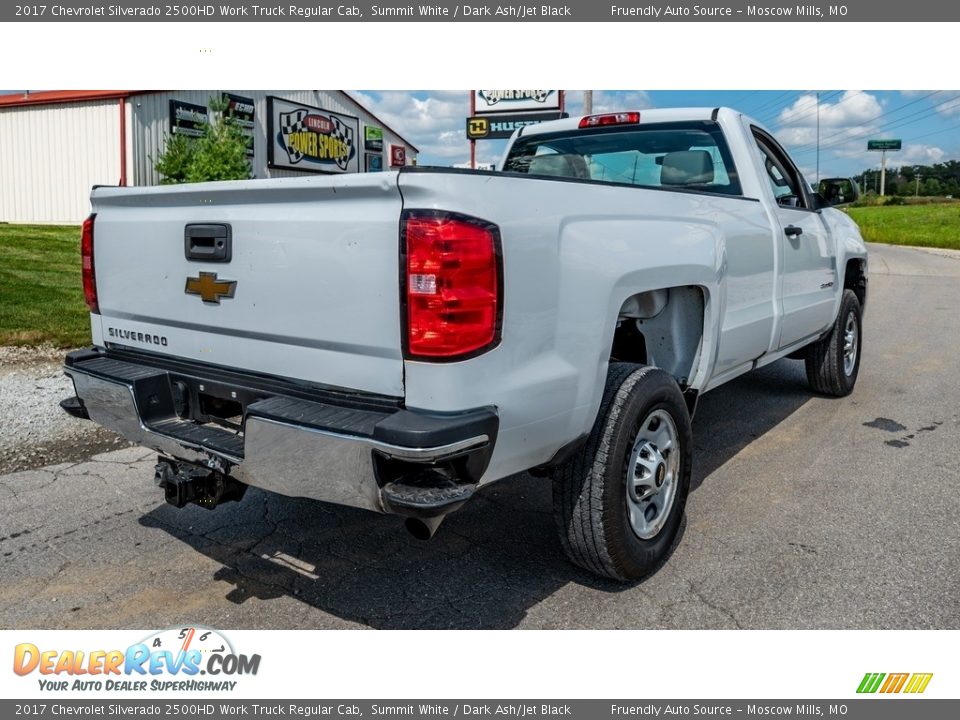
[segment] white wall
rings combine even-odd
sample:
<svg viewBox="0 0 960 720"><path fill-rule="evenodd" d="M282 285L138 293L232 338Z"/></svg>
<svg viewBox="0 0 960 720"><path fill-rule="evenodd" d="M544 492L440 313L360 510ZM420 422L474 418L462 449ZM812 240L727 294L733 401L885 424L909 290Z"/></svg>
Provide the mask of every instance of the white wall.
<svg viewBox="0 0 960 720"><path fill-rule="evenodd" d="M79 224L89 213L89 193L94 184L117 185L120 179L120 100L110 100L0 108L0 222L57 224ZM169 130L169 100L174 99L206 106L210 97L222 91L166 91L135 96L127 99L127 182L132 185L158 184L160 179L152 163L162 153ZM299 176L302 172L267 168L267 96L271 95L358 117L361 123L360 168L364 167L362 135L364 125L377 125L384 130L383 169L389 169L389 146L406 144L343 93L336 91L259 91L225 90L255 100L255 153L252 162L254 177ZM407 163L414 157L413 149L407 145Z"/></svg>
<svg viewBox="0 0 960 720"><path fill-rule="evenodd" d="M120 130L119 99L78 103L0 108L0 222L79 224L89 213L89 194L94 184L118 184L120 177Z"/></svg>

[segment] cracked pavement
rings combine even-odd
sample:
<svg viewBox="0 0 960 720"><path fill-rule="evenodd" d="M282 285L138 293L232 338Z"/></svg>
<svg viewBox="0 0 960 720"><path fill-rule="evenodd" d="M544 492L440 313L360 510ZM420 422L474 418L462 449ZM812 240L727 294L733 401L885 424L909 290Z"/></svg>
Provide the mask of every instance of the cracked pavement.
<svg viewBox="0 0 960 720"><path fill-rule="evenodd" d="M960 281L960 257L874 245L863 362L857 389L850 398L835 400L810 395L800 361L781 361L703 396L695 422L694 478L681 540L666 564L641 583L625 586L595 579L564 562L551 516L549 480L522 475L488 487L444 523L434 541L422 543L407 536L399 519L251 490L243 500L213 510L169 507L152 481L154 453L136 447L0 477L0 626L7 628L160 628L187 622L234 628L959 628L960 601L960 315L955 310Z"/></svg>

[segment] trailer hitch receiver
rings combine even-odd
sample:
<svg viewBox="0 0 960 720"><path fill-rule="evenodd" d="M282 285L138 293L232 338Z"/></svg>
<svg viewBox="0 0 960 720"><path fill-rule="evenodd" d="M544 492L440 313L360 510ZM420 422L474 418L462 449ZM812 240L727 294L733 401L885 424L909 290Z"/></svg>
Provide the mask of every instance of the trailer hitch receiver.
<svg viewBox="0 0 960 720"><path fill-rule="evenodd" d="M155 483L163 489L166 501L177 508L184 508L189 502L211 510L221 503L241 500L248 486L216 470L191 465L160 457L155 467Z"/></svg>

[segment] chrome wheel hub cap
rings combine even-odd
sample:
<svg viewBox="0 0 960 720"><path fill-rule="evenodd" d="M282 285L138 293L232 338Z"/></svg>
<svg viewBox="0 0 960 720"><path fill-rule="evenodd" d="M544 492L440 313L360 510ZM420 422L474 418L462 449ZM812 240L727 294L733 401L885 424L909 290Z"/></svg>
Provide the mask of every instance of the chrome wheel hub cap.
<svg viewBox="0 0 960 720"><path fill-rule="evenodd" d="M844 330L844 343L843 354L844 371L846 376L852 375L856 362L859 342L858 341L858 327L854 313L850 312L846 318Z"/></svg>
<svg viewBox="0 0 960 720"><path fill-rule="evenodd" d="M674 502L680 457L678 434L675 423L665 410L659 409L650 413L641 423L633 445L627 468L627 514L634 533L641 539L651 539L659 533L665 523Z"/></svg>

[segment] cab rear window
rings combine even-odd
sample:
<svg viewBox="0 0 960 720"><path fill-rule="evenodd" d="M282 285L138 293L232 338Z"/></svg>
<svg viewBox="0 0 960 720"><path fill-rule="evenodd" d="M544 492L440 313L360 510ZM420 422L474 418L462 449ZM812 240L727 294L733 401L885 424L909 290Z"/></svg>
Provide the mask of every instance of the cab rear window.
<svg viewBox="0 0 960 720"><path fill-rule="evenodd" d="M565 132L518 138L507 157L503 170L544 177L559 177L617 184L740 195L741 188L729 150L721 130L715 122L685 122L609 127L588 130L576 129Z"/></svg>

